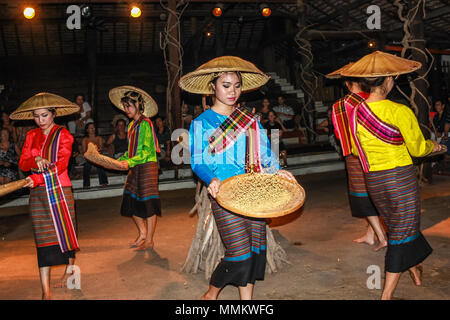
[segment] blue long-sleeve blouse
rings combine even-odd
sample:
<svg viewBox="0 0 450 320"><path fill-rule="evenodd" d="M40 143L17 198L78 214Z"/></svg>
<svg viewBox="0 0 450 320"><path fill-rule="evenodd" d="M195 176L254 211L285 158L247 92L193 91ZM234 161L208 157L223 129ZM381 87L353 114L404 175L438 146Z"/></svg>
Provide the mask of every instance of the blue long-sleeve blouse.
<svg viewBox="0 0 450 320"><path fill-rule="evenodd" d="M220 154L209 154L208 149L209 144L208 139L211 135L228 116L219 114L212 110L208 109L196 118L191 124L189 134L191 157L191 168L203 182L209 185L213 178L217 178L221 181L233 176L245 173L246 134L241 134L231 147ZM265 131L258 120L260 131L260 154L263 171L267 173L276 173L280 168L277 156L271 151L269 140Z"/></svg>

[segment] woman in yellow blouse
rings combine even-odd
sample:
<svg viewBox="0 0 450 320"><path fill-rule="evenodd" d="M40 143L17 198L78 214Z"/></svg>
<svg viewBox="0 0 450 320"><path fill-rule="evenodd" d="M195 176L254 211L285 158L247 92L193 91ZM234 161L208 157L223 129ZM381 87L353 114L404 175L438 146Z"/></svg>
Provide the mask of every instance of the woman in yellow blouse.
<svg viewBox="0 0 450 320"><path fill-rule="evenodd" d="M413 72L421 67L421 63L378 51L365 56L341 72L341 76L361 78L361 88L371 95L365 100L354 94L347 95L345 102L353 107L350 123L352 138L356 148L352 148L352 153L358 156L366 175L367 189L371 198L387 227L388 245L385 260L386 279L381 299L391 299L402 272L408 270L415 285L421 285L422 263L433 250L420 231L420 202L416 172L412 164L412 157L422 157L445 148L435 141L425 140L419 127L418 121L411 109L406 106L386 99L394 84L393 76Z"/></svg>
<svg viewBox="0 0 450 320"><path fill-rule="evenodd" d="M371 94L366 101L370 115L363 116L365 122L373 116L375 125L368 124L358 125L356 133L366 159L368 171L366 175L368 190L371 197L382 217L388 229L388 246L385 262L386 279L381 299L391 299L402 272L409 270L413 282L417 285L421 285L422 262L431 253L432 249L420 231L420 202L416 171L413 166L411 157L423 157L434 151L440 150L441 146L435 141L425 140L419 126L417 119L411 109L406 106L386 99L394 84L393 76L374 78L363 78L362 83L363 88ZM361 113L355 116L361 118Z"/></svg>

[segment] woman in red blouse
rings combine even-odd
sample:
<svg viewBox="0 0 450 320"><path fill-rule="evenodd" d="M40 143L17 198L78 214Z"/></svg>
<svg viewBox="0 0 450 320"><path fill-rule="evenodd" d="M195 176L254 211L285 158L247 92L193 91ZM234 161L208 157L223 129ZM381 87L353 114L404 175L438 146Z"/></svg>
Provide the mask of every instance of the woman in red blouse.
<svg viewBox="0 0 450 320"><path fill-rule="evenodd" d="M38 263L43 294L42 299L51 299L50 282L50 266L66 264L66 271L58 287L64 284L73 271L75 252L79 247L75 233L75 217L74 200L71 189L71 182L69 178L67 168L72 150L73 136L63 127L55 124L54 117L76 112L78 107L62 97L47 93L40 93L27 100L16 111L11 114L11 119L18 120L33 119L39 128L28 131L19 162L20 167L24 172L33 171L31 175L25 179L29 182L26 186L31 188L29 201L31 218L37 250Z"/></svg>

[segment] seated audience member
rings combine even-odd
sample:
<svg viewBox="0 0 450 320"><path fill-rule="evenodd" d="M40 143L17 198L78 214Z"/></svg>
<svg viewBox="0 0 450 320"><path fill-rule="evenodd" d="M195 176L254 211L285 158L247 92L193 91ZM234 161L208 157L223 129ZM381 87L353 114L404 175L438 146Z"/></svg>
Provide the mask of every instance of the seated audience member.
<svg viewBox="0 0 450 320"><path fill-rule="evenodd" d="M3 129L5 129L9 131L11 141L15 143L17 143L17 130L15 126L15 122L10 119L8 114L6 112L2 112L1 117L1 122L2 120L1 127Z"/></svg>
<svg viewBox="0 0 450 320"><path fill-rule="evenodd" d="M293 129L295 125L294 120L295 113L292 107L286 105L285 103L285 99L283 96L279 96L278 99L278 103L279 105L273 108L273 109L281 120L284 126L288 129Z"/></svg>
<svg viewBox="0 0 450 320"><path fill-rule="evenodd" d="M10 133L8 129L4 128L0 130L0 184L4 184L12 181L17 180L18 174L17 165L18 155L20 151L15 143L13 143L10 137Z"/></svg>
<svg viewBox="0 0 450 320"><path fill-rule="evenodd" d="M433 120L433 124L436 130L436 134L437 134L436 140L439 142L443 142L448 139L448 135L450 127L450 112L442 100L437 100L434 105L436 113L434 116Z"/></svg>
<svg viewBox="0 0 450 320"><path fill-rule="evenodd" d="M107 148L109 152L108 152L113 158L117 159L121 157L128 149L128 141L126 129L126 120L119 118L115 123L114 128L114 132L108 139L105 144L105 148Z"/></svg>
<svg viewBox="0 0 450 320"><path fill-rule="evenodd" d="M197 117L204 111L202 106L200 105L195 105L194 108L194 113L193 118L195 119Z"/></svg>
<svg viewBox="0 0 450 320"><path fill-rule="evenodd" d="M181 110L182 114L181 118L182 122L182 128L189 130L191 124L193 119L193 115L190 113L189 106L185 103L183 103L182 106Z"/></svg>
<svg viewBox="0 0 450 320"><path fill-rule="evenodd" d="M75 94L75 102L81 109L75 114L76 120L68 121L68 130L72 135L85 133L83 131L88 123L92 123L94 121L91 117L92 114L91 107L88 102L86 102L83 94Z"/></svg>
<svg viewBox="0 0 450 320"><path fill-rule="evenodd" d="M215 102L215 96L202 95L202 105L203 111L207 111L206 110L211 108L212 104L213 106Z"/></svg>
<svg viewBox="0 0 450 320"><path fill-rule="evenodd" d="M271 101L267 98L264 98L262 102L262 107L261 105L259 112L256 114L258 114L260 118L260 122L263 126L269 121L268 119L269 111L271 111L270 102Z"/></svg>
<svg viewBox="0 0 450 320"><path fill-rule="evenodd" d="M86 124L85 130L86 134L82 141L82 147L83 155L87 150L89 142L94 143L97 147L100 154L103 150L103 138L97 135L95 124L91 122L91 123ZM90 188L90 172L92 167L95 167L97 170L99 180L99 184L103 187L108 186L108 179L105 172L103 168L95 165L87 161L84 163L83 174L83 188L87 189Z"/></svg>
<svg viewBox="0 0 450 320"><path fill-rule="evenodd" d="M160 154L158 155L158 159L160 162L161 166L166 168L170 165L171 145L171 134L170 129L166 126L162 117L158 116L155 119L155 123L156 129L155 127L156 134L160 148Z"/></svg>
<svg viewBox="0 0 450 320"><path fill-rule="evenodd" d="M268 111L268 121L263 125L264 129L266 129L269 140L272 142L272 134L276 134L273 130L279 130L278 133L278 139L280 155L282 158L284 162L283 168L286 168L288 166L287 161L287 149L285 145L281 139L282 139L283 132L287 130L286 129L283 124L282 122L273 110Z"/></svg>

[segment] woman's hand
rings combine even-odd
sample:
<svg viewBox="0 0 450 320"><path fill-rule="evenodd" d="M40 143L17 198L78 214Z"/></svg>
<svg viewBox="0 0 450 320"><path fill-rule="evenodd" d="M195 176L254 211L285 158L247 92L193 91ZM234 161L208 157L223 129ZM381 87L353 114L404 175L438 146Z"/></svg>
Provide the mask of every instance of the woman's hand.
<svg viewBox="0 0 450 320"><path fill-rule="evenodd" d="M38 167L39 171L40 172L46 171L44 170L47 169L50 164L50 162L46 159L44 159L39 156L38 155L35 159L35 161Z"/></svg>
<svg viewBox="0 0 450 320"><path fill-rule="evenodd" d="M24 187L28 187L33 188L34 186L34 182L30 177L26 177L25 179L27 182L26 186L25 184Z"/></svg>
<svg viewBox="0 0 450 320"><path fill-rule="evenodd" d="M121 161L119 161L119 163L124 169L128 170L129 168L129 163L125 160Z"/></svg>
<svg viewBox="0 0 450 320"><path fill-rule="evenodd" d="M210 194L213 198L216 198L216 196L219 190L221 182L220 181L218 178L213 178L210 183L207 189Z"/></svg>
<svg viewBox="0 0 450 320"><path fill-rule="evenodd" d="M433 140L432 139L433 145L432 153L433 152L437 152L441 151L446 150L446 146L438 143L437 141Z"/></svg>
<svg viewBox="0 0 450 320"><path fill-rule="evenodd" d="M297 181L294 175L290 172L286 170L278 170L276 174L287 179L292 181L297 182Z"/></svg>

